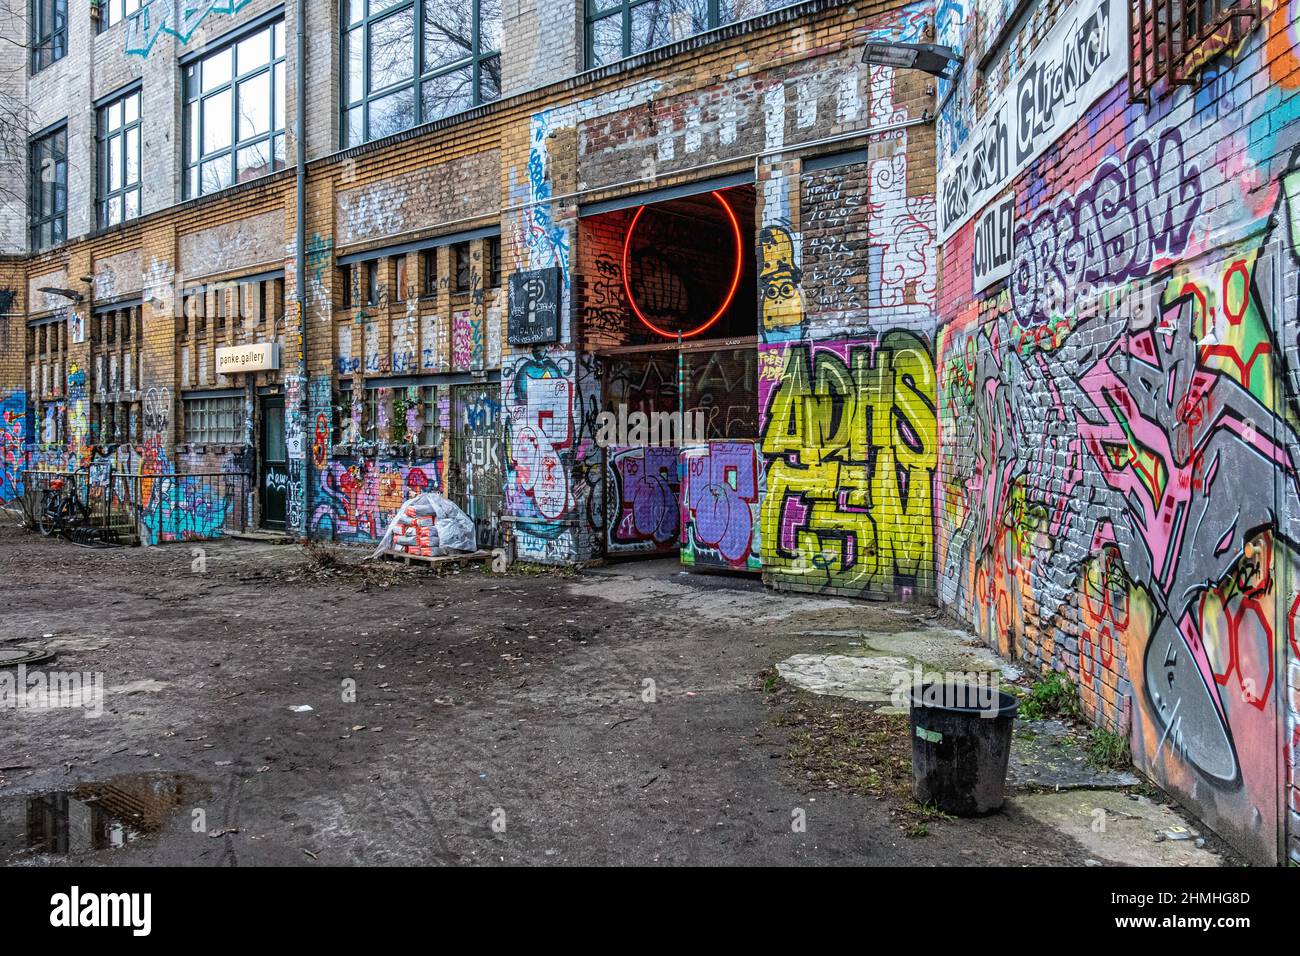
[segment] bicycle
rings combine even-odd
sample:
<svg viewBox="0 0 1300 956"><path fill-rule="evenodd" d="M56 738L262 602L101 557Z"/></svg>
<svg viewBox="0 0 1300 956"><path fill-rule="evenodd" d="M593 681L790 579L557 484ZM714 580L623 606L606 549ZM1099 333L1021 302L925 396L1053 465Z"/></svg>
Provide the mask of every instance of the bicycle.
<svg viewBox="0 0 1300 956"><path fill-rule="evenodd" d="M104 547L110 544L105 538L104 531L92 523L89 507L75 491L75 482L72 490L68 490L68 481L61 477L52 479L43 490L41 504L36 516L36 528L43 537L61 536L75 544L87 547Z"/></svg>

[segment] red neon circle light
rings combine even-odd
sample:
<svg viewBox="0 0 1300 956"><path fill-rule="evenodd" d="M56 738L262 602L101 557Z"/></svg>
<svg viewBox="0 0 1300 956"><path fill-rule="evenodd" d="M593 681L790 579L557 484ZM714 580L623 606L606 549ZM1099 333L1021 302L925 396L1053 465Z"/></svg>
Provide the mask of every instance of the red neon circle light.
<svg viewBox="0 0 1300 956"><path fill-rule="evenodd" d="M691 330L679 333L668 331L654 324L641 310L632 291L630 280L630 246L638 223L647 206L641 206L636 211L626 233L622 259L623 283L629 304L637 318L650 330L663 337L673 339L679 337L688 338L700 335L714 325L725 313L733 301L741 280L743 268L743 241L739 222L733 210L720 192L714 191L710 194L721 204L731 223L735 241L735 261L734 272L730 286L722 304L706 322Z"/></svg>

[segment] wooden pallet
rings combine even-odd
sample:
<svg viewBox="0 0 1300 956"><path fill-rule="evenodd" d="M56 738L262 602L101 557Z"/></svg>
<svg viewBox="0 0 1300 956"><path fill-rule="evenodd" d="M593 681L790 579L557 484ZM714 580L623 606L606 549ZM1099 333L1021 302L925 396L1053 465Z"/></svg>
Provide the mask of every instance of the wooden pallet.
<svg viewBox="0 0 1300 956"><path fill-rule="evenodd" d="M415 564L431 567L464 566L476 562L491 561L494 556L493 551L483 550L473 552L430 557L389 552L385 552L382 557L390 560L399 561L409 566Z"/></svg>

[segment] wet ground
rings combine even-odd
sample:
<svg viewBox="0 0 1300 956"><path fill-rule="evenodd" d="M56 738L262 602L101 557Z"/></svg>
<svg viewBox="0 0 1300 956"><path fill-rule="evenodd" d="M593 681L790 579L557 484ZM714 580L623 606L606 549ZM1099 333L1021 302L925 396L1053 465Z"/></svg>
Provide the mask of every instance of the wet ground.
<svg viewBox="0 0 1300 956"><path fill-rule="evenodd" d="M635 562L572 574L474 569L440 575L392 564L359 566L359 554L244 542L108 551L88 550L26 534L0 514L0 573L9 597L0 617L0 650L44 648L57 656L26 671L33 692L0 708L0 861L12 864L371 864L558 863L981 864L1216 863L1218 857L1193 845L1194 827L1155 799L1111 789L1015 794L998 814L971 821L917 813L904 792L906 748L893 734L846 738L859 755L847 761L818 728L873 719L879 701L819 695L787 685L775 668L799 655L862 658L864 643L903 661L942 655L961 634L941 638L933 609L772 594L750 579L682 574L673 560ZM860 767L875 746L893 786L841 786L816 760ZM59 684L84 673L85 685Z"/></svg>

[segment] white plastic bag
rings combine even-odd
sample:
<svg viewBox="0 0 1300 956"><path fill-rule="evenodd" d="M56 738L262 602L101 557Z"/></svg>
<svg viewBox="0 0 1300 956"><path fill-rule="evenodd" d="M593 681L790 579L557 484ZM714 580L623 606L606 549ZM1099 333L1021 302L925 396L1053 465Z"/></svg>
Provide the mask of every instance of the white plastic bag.
<svg viewBox="0 0 1300 956"><path fill-rule="evenodd" d="M458 552L472 552L477 550L475 528L472 520L459 508L447 498L435 492L426 492L407 500L393 517L377 549L370 557L376 558L385 553L417 557L433 557Z"/></svg>

